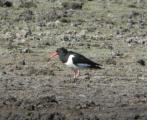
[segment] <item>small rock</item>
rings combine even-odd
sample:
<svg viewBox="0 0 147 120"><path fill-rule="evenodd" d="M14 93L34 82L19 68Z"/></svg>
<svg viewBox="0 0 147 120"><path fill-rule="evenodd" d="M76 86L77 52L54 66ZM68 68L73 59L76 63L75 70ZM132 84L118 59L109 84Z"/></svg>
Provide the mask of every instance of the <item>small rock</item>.
<svg viewBox="0 0 147 120"><path fill-rule="evenodd" d="M0 0L0 7L4 6L3 5L3 2Z"/></svg>
<svg viewBox="0 0 147 120"><path fill-rule="evenodd" d="M86 105L87 108L96 106L95 102L93 101L89 101L91 102L87 102Z"/></svg>
<svg viewBox="0 0 147 120"><path fill-rule="evenodd" d="M80 37L86 38L85 37L87 33L87 30L83 30L79 32L78 35Z"/></svg>
<svg viewBox="0 0 147 120"><path fill-rule="evenodd" d="M60 22L65 23L70 23L72 21L70 19L62 17L60 20Z"/></svg>
<svg viewBox="0 0 147 120"><path fill-rule="evenodd" d="M55 113L50 113L45 115L42 117L40 118L43 120L65 120L66 119L64 114L57 112L53 112Z"/></svg>
<svg viewBox="0 0 147 120"><path fill-rule="evenodd" d="M132 18L136 16L140 15L140 13L136 11L131 11L130 13L129 11L128 18Z"/></svg>
<svg viewBox="0 0 147 120"><path fill-rule="evenodd" d="M37 5L34 1L30 0L32 1L21 1L21 3L20 7L23 8L21 7L26 8L32 8L32 7L36 8L37 6Z"/></svg>
<svg viewBox="0 0 147 120"><path fill-rule="evenodd" d="M20 105L21 107L22 101L20 100L16 102L15 101L15 106L19 107Z"/></svg>
<svg viewBox="0 0 147 120"><path fill-rule="evenodd" d="M136 62L143 66L145 66L145 61L142 59L140 59Z"/></svg>
<svg viewBox="0 0 147 120"><path fill-rule="evenodd" d="M82 105L80 104L78 104L74 106L76 107L74 108L78 109L82 109Z"/></svg>
<svg viewBox="0 0 147 120"><path fill-rule="evenodd" d="M29 21L33 20L34 14L35 13L31 10L25 10L27 11L23 11L20 15L19 14L18 21L22 20Z"/></svg>
<svg viewBox="0 0 147 120"><path fill-rule="evenodd" d="M129 8L137 8L137 5L133 4L128 5Z"/></svg>
<svg viewBox="0 0 147 120"><path fill-rule="evenodd" d="M3 71L2 74L7 74L6 71Z"/></svg>
<svg viewBox="0 0 147 120"><path fill-rule="evenodd" d="M8 7L12 7L13 5L14 4L10 1L5 1L7 2L4 2L3 6Z"/></svg>
<svg viewBox="0 0 147 120"><path fill-rule="evenodd" d="M83 3L84 2L73 1L71 2L63 2L62 5L65 9L82 9Z"/></svg>
<svg viewBox="0 0 147 120"><path fill-rule="evenodd" d="M124 55L121 51L117 50L113 51L112 52L112 57L122 57Z"/></svg>
<svg viewBox="0 0 147 120"><path fill-rule="evenodd" d="M108 58L106 61L107 64L111 64L116 65L116 60L113 58Z"/></svg>
<svg viewBox="0 0 147 120"><path fill-rule="evenodd" d="M51 95L53 96L46 96L41 98L40 97L38 101L40 101L42 103L50 103L48 102L58 103L58 102L55 95Z"/></svg>
<svg viewBox="0 0 147 120"><path fill-rule="evenodd" d="M21 50L21 53L31 53L32 52L29 48L25 48Z"/></svg>
<svg viewBox="0 0 147 120"><path fill-rule="evenodd" d="M20 65L26 65L26 63L24 59L18 63L22 64Z"/></svg>
<svg viewBox="0 0 147 120"><path fill-rule="evenodd" d="M51 22L52 20L54 22L63 17L64 17L64 12L60 10L57 10L53 9L51 10L45 14L44 13L44 17L47 21Z"/></svg>
<svg viewBox="0 0 147 120"><path fill-rule="evenodd" d="M7 100L2 103L5 105L9 105L14 103L18 101L17 100L15 97L8 97L10 98L6 99Z"/></svg>
<svg viewBox="0 0 147 120"><path fill-rule="evenodd" d="M130 38L125 41L128 43L132 43L133 42L133 38Z"/></svg>
<svg viewBox="0 0 147 120"><path fill-rule="evenodd" d="M12 7L13 5L14 4L10 1L6 0L0 0L0 6L3 7Z"/></svg>
<svg viewBox="0 0 147 120"><path fill-rule="evenodd" d="M96 31L97 28L95 27L88 27L87 30L88 32L92 32Z"/></svg>
<svg viewBox="0 0 147 120"><path fill-rule="evenodd" d="M137 120L140 118L140 115L135 115L134 119Z"/></svg>

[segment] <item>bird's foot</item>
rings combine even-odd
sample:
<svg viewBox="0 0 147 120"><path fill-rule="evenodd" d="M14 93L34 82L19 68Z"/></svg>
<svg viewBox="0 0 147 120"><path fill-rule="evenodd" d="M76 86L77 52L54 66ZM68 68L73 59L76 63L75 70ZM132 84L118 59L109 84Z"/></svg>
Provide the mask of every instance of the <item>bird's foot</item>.
<svg viewBox="0 0 147 120"><path fill-rule="evenodd" d="M76 73L73 78L74 80L78 80L77 79Z"/></svg>
<svg viewBox="0 0 147 120"><path fill-rule="evenodd" d="M78 78L80 75L80 71L78 70L74 70L74 79Z"/></svg>

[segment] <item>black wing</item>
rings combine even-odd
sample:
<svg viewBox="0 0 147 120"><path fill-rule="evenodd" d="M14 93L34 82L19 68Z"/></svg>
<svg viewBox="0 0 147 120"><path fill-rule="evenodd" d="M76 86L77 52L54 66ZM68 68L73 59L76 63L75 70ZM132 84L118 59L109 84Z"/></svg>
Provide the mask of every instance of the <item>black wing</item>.
<svg viewBox="0 0 147 120"><path fill-rule="evenodd" d="M70 51L70 54L72 54L76 57L73 57L73 63L77 66L83 68L94 68L101 69L100 65L101 66L103 66L99 64L94 62L82 55L74 52Z"/></svg>

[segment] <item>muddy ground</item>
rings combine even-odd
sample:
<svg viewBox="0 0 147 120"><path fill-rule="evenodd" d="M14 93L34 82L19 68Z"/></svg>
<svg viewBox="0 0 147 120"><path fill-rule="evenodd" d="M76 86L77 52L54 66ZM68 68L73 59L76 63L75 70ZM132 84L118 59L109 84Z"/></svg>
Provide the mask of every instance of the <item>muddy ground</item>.
<svg viewBox="0 0 147 120"><path fill-rule="evenodd" d="M0 120L147 120L147 70L146 66L147 56L147 0L75 0L71 1L65 0L25 0L27 1L15 0L8 1L4 0L0 0ZM64 47L70 50L78 52L98 63L102 64L104 69L100 70L81 70L81 75L78 79L74 80L71 70L65 66L57 59L53 59L49 58L49 54L53 51L60 47Z"/></svg>

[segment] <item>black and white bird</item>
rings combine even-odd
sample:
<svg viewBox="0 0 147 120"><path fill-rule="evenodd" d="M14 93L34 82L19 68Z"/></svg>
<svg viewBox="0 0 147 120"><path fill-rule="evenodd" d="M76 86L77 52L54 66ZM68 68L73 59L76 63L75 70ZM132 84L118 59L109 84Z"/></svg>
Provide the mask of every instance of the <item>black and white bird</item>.
<svg viewBox="0 0 147 120"><path fill-rule="evenodd" d="M101 69L100 65L101 67L101 65L90 60L84 56L78 53L71 51L69 51L63 47L62 48L58 48L55 53L54 51L51 55L51 57L54 57L59 56L60 61L69 67L73 69L74 73L74 78L77 78L80 74L80 69L86 68L95 69Z"/></svg>

